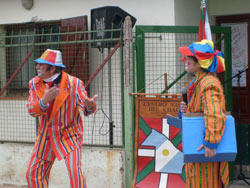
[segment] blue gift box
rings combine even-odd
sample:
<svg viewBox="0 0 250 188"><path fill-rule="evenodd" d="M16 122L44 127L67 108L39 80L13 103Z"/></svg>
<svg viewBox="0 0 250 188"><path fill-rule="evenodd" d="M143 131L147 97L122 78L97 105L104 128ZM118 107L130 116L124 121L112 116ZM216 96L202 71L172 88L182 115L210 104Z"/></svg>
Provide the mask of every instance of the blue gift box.
<svg viewBox="0 0 250 188"><path fill-rule="evenodd" d="M182 129L182 139L184 158L184 163L191 162L200 162L223 161L234 161L237 153L237 148L235 128L235 123L234 118L230 115L226 115L225 130L221 140L218 144L216 150L216 156L209 158L205 156L204 148L198 152L197 149L199 148L203 141L205 129L204 122L204 118L198 115L198 113L196 117L193 113L190 118L190 114L185 114L187 115L183 115L182 120L169 115L167 115L167 120L168 124L172 125L178 128Z"/></svg>

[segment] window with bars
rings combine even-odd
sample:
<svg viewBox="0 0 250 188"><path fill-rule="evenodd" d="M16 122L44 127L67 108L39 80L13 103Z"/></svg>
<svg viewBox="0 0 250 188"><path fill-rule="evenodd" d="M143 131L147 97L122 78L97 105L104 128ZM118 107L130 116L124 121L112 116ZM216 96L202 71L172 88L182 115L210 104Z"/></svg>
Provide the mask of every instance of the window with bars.
<svg viewBox="0 0 250 188"><path fill-rule="evenodd" d="M2 73L1 86L2 88L17 70L27 55L30 49L33 47L33 52L18 74L17 74L8 87L5 96L27 96L28 92L28 83L30 79L36 75L36 71L35 67L36 65L33 60L40 57L41 54L47 49L60 50L63 54L63 62L67 67L66 71L70 74L79 78L85 82L89 79L89 73L88 44L78 43L76 41L87 39L87 34L83 34L78 32L87 30L87 16L61 20L57 22L35 23L8 25L5 28L6 35L2 39L6 45L5 52L6 59L4 63L5 65L5 70L1 69ZM3 77L7 77L4 80Z"/></svg>

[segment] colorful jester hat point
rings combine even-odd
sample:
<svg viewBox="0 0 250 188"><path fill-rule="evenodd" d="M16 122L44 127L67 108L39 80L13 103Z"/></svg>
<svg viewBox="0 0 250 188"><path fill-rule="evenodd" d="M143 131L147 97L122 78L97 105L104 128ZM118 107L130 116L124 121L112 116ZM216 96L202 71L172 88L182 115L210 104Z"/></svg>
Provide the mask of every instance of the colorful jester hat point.
<svg viewBox="0 0 250 188"><path fill-rule="evenodd" d="M205 40L203 40L199 42L193 42L191 45L187 46L183 46L179 48L180 53L185 56L194 56L197 58L200 65L203 69L207 69L209 72L216 73L224 72L225 70L225 65L224 56L222 52L218 51L219 50L214 51L214 45L212 41L204 39ZM182 59L183 61L186 59Z"/></svg>

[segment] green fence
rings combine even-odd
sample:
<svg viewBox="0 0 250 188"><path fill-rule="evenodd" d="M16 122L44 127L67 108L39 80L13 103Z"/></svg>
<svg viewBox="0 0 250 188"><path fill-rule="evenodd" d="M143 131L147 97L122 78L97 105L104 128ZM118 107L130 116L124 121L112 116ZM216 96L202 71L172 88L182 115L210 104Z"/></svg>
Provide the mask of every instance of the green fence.
<svg viewBox="0 0 250 188"><path fill-rule="evenodd" d="M137 92L156 93L160 93L166 90L165 83L166 83L164 75L167 75L168 93L181 93L181 87L186 87L191 79L191 75L185 74L184 66L181 62L181 55L177 49L181 46L186 46L198 39L198 27L192 26L136 26L136 48L137 76L136 74L137 82ZM222 82L224 83L226 98L226 106L228 111L232 111L232 84L231 80L232 72L231 65L232 67L231 58L231 27L212 27L211 29L215 43L217 49L220 49L224 52L226 64L226 71L224 75L222 75Z"/></svg>
<svg viewBox="0 0 250 188"><path fill-rule="evenodd" d="M138 92L147 93L161 93L166 92L170 94L181 93L181 87L188 87L188 85L193 78L190 74L186 74L184 69L185 67L181 61L182 57L178 50L180 46L186 46L198 40L198 27L194 26L136 26L136 35L135 48L136 54L134 55L136 64L135 68L136 70L134 75L137 82L135 90ZM231 38L231 27L211 27L213 41L215 41L215 47L223 52L225 56L226 68L226 72L222 74L218 75L223 84L225 89L226 107L227 111L232 111L232 83L231 79L232 75L232 55L231 51L232 47ZM230 177L233 177L233 166L230 164Z"/></svg>
<svg viewBox="0 0 250 188"><path fill-rule="evenodd" d="M62 51L63 58L63 62L67 67L65 71L70 74L79 78L85 83L89 81L97 70L117 44L120 39L115 38L109 39L104 38L94 39L94 33L102 34L105 33L122 32L118 29L114 30L97 31L87 32L87 22L76 25L69 25L67 20L64 22L30 23L0 26L0 82L1 92L7 84L6 90L0 97L0 142L16 142L33 143L36 137L36 126L37 122L36 118L29 116L26 107L28 96L28 83L30 79L36 75L36 66L34 59L39 58L46 48L53 49ZM86 89L91 98L95 93L99 95L97 102L97 113L88 117L83 117L84 129L84 145L88 145L118 147L122 147L124 144L123 136L122 93L123 84L122 79L122 47L119 47ZM9 85L6 83L12 79ZM15 75L19 68L21 70ZM20 67L23 62L24 66Z"/></svg>

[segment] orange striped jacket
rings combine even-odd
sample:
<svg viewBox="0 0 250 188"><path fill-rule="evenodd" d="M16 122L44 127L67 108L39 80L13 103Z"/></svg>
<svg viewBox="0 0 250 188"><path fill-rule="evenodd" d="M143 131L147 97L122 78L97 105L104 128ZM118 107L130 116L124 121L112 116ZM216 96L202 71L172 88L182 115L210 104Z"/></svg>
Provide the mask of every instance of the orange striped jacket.
<svg viewBox="0 0 250 188"><path fill-rule="evenodd" d="M194 84L193 91L191 92L191 96L187 96L191 99L189 100L187 112L203 112L204 114L205 127L206 129L203 143L210 148L216 148L216 144L220 142L221 139L224 132L226 116L225 115L225 100L224 96L223 89L219 80L214 76L210 73L206 72L200 72L196 77ZM226 188L229 181L229 177L228 162L209 162L207 163L187 163L186 166L187 187L198 188L203 187L210 188L221 188L223 183Z"/></svg>
<svg viewBox="0 0 250 188"><path fill-rule="evenodd" d="M33 152L36 153L37 157L42 159L51 161L55 156L60 160L66 156L70 152L77 148L81 147L83 139L83 125L79 109L83 110L85 116L96 111L96 104L95 109L91 112L87 111L84 104L84 98L88 95L83 85L83 82L77 78L70 75L63 71L61 80L59 88L60 88L60 93L55 99L53 107L50 116L48 117L47 113L41 110L39 104L39 99L41 99L44 93L46 87L41 78L35 77L29 82L29 97L27 106L29 114L34 117L38 117L38 135L35 141Z"/></svg>

